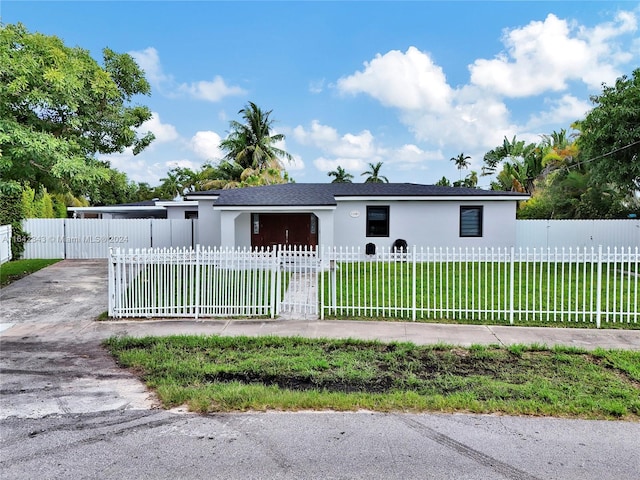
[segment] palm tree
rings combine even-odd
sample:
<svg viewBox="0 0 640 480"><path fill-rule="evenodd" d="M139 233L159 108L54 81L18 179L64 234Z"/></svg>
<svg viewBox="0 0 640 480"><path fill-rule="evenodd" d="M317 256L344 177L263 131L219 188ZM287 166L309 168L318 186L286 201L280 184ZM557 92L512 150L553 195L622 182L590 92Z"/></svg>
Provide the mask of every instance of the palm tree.
<svg viewBox="0 0 640 480"><path fill-rule="evenodd" d="M167 196L168 198L173 199L184 194L184 190L179 179L177 174L173 169L166 173L166 177L160 179L161 184L159 190L163 196Z"/></svg>
<svg viewBox="0 0 640 480"><path fill-rule="evenodd" d="M389 180L384 176L380 176L379 172L384 162L379 162L376 164L370 163L368 164L370 169L362 173L361 176L368 175L364 183L389 183Z"/></svg>
<svg viewBox="0 0 640 480"><path fill-rule="evenodd" d="M347 172L339 165L336 170L328 172L327 175L336 177L330 183L352 183L353 175Z"/></svg>
<svg viewBox="0 0 640 480"><path fill-rule="evenodd" d="M230 122L231 132L220 144L220 148L226 152L225 159L231 162L236 162L244 168L258 169L269 168L283 168L281 158L291 160L292 156L285 151L274 146L275 143L284 140L284 135L280 134L271 135L273 121L270 117L272 111L264 112L254 102L250 102L238 112L244 120L244 124L234 120Z"/></svg>
<svg viewBox="0 0 640 480"><path fill-rule="evenodd" d="M460 173L459 179L461 182L462 178L462 172L461 174L462 169L466 169L470 164L469 159L471 159L471 156L467 156L463 153L461 153L456 157L449 158L451 162L452 160L455 164Z"/></svg>

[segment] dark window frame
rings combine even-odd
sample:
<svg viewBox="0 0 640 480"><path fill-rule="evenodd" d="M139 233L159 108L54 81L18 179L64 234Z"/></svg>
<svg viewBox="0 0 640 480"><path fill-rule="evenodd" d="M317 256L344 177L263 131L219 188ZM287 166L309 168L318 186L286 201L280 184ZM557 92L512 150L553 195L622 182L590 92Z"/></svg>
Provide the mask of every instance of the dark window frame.
<svg viewBox="0 0 640 480"><path fill-rule="evenodd" d="M386 205L377 205L373 206L366 206L366 237L390 237L390 206ZM371 222L375 221L376 222L380 223L380 220L370 220L370 213L374 210L383 211L385 212L384 229L385 231L381 233L376 233L374 226Z"/></svg>
<svg viewBox="0 0 640 480"><path fill-rule="evenodd" d="M459 236L462 238L479 238L483 237L483 206L460 206L459 217ZM478 212L477 219L477 224L474 233L469 233L463 230L463 213L470 211L474 211Z"/></svg>

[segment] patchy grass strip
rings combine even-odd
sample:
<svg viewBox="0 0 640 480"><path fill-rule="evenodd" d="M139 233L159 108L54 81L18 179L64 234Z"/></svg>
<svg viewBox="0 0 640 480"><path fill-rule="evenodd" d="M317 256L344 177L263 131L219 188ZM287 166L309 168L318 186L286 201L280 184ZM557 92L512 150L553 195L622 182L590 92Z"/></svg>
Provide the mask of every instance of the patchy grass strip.
<svg viewBox="0 0 640 480"><path fill-rule="evenodd" d="M32 273L45 267L60 261L60 259L29 259L25 260L16 260L5 263L0 266L0 286L3 287Z"/></svg>
<svg viewBox="0 0 640 480"><path fill-rule="evenodd" d="M640 352L616 350L598 350L591 352L573 348L548 348L541 346L476 346L465 348L444 345L418 346L408 343L383 343L372 341L313 339L294 337L262 337L172 336L137 338L111 338L104 343L121 365L134 370L155 391L166 408L186 404L195 412L322 409L345 410L470 412L634 420L640 420Z"/></svg>

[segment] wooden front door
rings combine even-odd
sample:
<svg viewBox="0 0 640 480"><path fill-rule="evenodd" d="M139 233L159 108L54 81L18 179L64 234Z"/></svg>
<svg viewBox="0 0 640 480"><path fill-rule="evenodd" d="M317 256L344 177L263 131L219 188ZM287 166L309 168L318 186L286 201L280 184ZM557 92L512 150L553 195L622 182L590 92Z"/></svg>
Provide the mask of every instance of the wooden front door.
<svg viewBox="0 0 640 480"><path fill-rule="evenodd" d="M252 247L271 247L277 245L304 246L317 246L318 232L317 217L311 213L303 213L299 214L287 213L280 214L262 213L254 213L252 216L252 223L251 225L252 233L251 237Z"/></svg>

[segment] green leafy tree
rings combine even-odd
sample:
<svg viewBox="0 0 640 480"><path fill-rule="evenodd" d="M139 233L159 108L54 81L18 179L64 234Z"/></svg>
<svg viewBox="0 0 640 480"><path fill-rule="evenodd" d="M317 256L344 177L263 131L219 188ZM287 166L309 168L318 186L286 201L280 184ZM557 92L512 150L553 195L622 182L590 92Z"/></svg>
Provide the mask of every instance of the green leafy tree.
<svg viewBox="0 0 640 480"><path fill-rule="evenodd" d="M450 187L451 185L451 181L444 176L434 184L437 186L443 186Z"/></svg>
<svg viewBox="0 0 640 480"><path fill-rule="evenodd" d="M561 168L553 171L538 183L532 197L521 205L517 213L520 219L586 219L609 218L623 218L633 211L634 205L633 199L618 190L606 184L594 182L589 171L582 168Z"/></svg>
<svg viewBox="0 0 640 480"><path fill-rule="evenodd" d="M153 188L146 182L140 182L135 185L135 192L133 201L136 202L148 200L151 200L157 197L157 193L154 188Z"/></svg>
<svg viewBox="0 0 640 480"><path fill-rule="evenodd" d="M476 171L471 171L464 179L454 182L453 185L454 187L473 188L477 188L478 179L478 175Z"/></svg>
<svg viewBox="0 0 640 480"><path fill-rule="evenodd" d="M152 114L147 107L131 104L133 96L150 94L150 87L141 70L130 55L117 53L107 48L103 50L103 65L99 65L85 49L67 47L58 37L28 32L23 25L0 25L0 148L3 154L0 160L0 172L3 181L31 185L35 190L42 186L51 192L70 192L75 196L85 195L99 184L109 181L111 175L108 164L95 160L95 155L121 152L129 146L137 154L153 140L151 132L140 136L136 131Z"/></svg>
<svg viewBox="0 0 640 480"><path fill-rule="evenodd" d="M216 167L209 165L205 165L201 173L201 177L200 190L231 188L236 188L240 185L242 175L245 170L244 168L234 161L222 160Z"/></svg>
<svg viewBox="0 0 640 480"><path fill-rule="evenodd" d="M590 97L594 107L580 124L581 133L577 141L585 159L589 162L594 181L608 183L627 192L640 191L640 69L635 70L630 78L623 76L617 79L613 86L603 85L602 94Z"/></svg>
<svg viewBox="0 0 640 480"><path fill-rule="evenodd" d="M486 153L483 159L484 164L481 175L496 175L496 179L492 183L492 190L501 190L532 193L535 180L543 173L542 150L534 143L527 144L523 141L517 141L515 135L510 142L505 136L503 144ZM502 168L498 170L500 163Z"/></svg>
<svg viewBox="0 0 640 480"><path fill-rule="evenodd" d="M367 176L364 183L390 183L386 176L381 176L379 172L380 172L383 162L378 162L375 164L369 162L369 169L361 174L361 176Z"/></svg>
<svg viewBox="0 0 640 480"><path fill-rule="evenodd" d="M0 204L3 208L0 208L0 225L12 225L11 251L13 259L19 259L22 255L24 251L24 244L28 238L28 233L23 230L21 221L24 217L22 199L22 190L19 184L15 182L0 182Z"/></svg>
<svg viewBox="0 0 640 480"><path fill-rule="evenodd" d="M353 175L349 173L342 167L338 166L336 170L328 172L327 175L334 178L331 183L352 183Z"/></svg>

